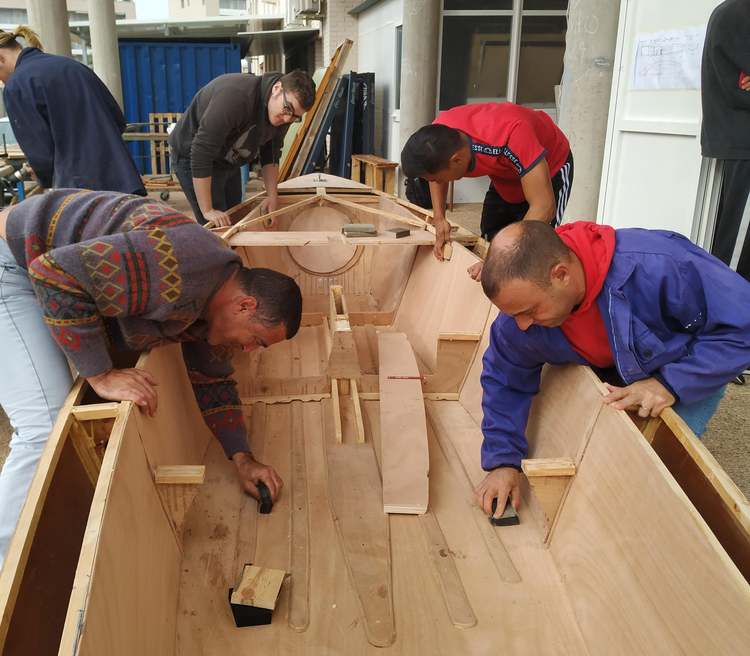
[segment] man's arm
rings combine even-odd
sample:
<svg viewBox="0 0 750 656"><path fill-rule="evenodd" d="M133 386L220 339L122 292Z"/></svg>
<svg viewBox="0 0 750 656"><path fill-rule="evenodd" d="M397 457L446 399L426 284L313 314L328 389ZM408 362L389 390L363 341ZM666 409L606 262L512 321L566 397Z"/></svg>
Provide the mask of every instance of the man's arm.
<svg viewBox="0 0 750 656"><path fill-rule="evenodd" d="M231 223L227 214L223 211L214 209L211 188L214 160L220 158L227 137L234 126L237 118L232 110L243 99L236 99L230 89L217 89L205 109L191 143L191 167L196 198L201 212L206 220L211 220L218 225L227 226Z"/></svg>
<svg viewBox="0 0 750 656"><path fill-rule="evenodd" d="M443 248L445 243L450 241L451 231L450 225L446 218L446 202L448 187L448 183L442 183L429 181L429 187L433 210L433 225L436 231L436 241L434 247L434 254L437 259L443 261Z"/></svg>
<svg viewBox="0 0 750 656"><path fill-rule="evenodd" d="M266 198L261 205L261 213L267 213L272 212L278 209L278 188L277 190L279 170L278 164L274 163L264 165L261 169L261 175L263 179L266 193ZM269 224L264 227L271 228L275 226L275 218L272 217L269 221Z"/></svg>
<svg viewBox="0 0 750 656"><path fill-rule="evenodd" d="M516 509L520 503L519 474L521 461L527 454L528 447L525 432L532 399L539 389L540 376L543 362L535 360L524 361L521 354L526 352L519 349L507 339L504 330L514 331L514 326L504 326L510 319L501 315L495 321L491 329L490 343L483 359L483 371L481 377L483 392L482 406L483 410L481 461L482 468L489 472L475 492L478 502L487 514L491 513L492 498L498 498L496 516L502 514L509 494Z"/></svg>
<svg viewBox="0 0 750 656"><path fill-rule="evenodd" d="M283 485L282 479L274 469L255 460L249 447L246 426L231 362L232 350L224 347L213 347L202 341L182 343L183 355L198 405L207 425L222 446L227 457L232 460L237 468L239 478L244 490L256 499L260 496L256 486L259 481L265 482L275 502Z"/></svg>
<svg viewBox="0 0 750 656"><path fill-rule="evenodd" d="M524 195L530 207L524 216L524 220L540 220L548 222L556 216L556 202L547 161L544 158L521 176L521 183Z"/></svg>

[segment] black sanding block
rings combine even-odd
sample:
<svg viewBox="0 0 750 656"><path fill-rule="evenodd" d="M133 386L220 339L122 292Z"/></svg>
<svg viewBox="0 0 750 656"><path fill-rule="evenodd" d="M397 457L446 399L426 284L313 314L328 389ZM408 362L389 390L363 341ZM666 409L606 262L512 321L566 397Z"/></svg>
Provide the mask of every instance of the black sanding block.
<svg viewBox="0 0 750 656"><path fill-rule="evenodd" d="M489 517L490 523L495 526L511 526L520 524L520 521L515 510L508 499L503 514L498 518L493 518L497 508L497 498L493 498L492 505L492 513Z"/></svg>
<svg viewBox="0 0 750 656"><path fill-rule="evenodd" d="M387 231L394 233L395 238L402 238L410 236L410 229L402 228L391 228Z"/></svg>
<svg viewBox="0 0 750 656"><path fill-rule="evenodd" d="M269 489L264 482L259 481L256 486L260 495L259 508L259 512L262 514L267 514L271 512L273 504Z"/></svg>

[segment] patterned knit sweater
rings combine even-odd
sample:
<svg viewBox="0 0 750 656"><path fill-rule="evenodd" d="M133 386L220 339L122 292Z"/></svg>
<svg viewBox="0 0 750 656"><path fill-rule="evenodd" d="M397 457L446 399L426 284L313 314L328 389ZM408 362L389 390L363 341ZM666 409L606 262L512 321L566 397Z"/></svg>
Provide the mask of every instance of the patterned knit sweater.
<svg viewBox="0 0 750 656"><path fill-rule="evenodd" d="M239 451L248 451L247 435L231 366L231 349L210 346L205 340L208 326L201 314L212 296L240 265L240 258L221 239L202 228L193 219L151 199L117 193L59 189L26 200L11 210L6 226L8 244L18 264L26 269L53 337L82 376L91 377L112 369L109 346L139 351L179 340L199 406L208 425L221 443L228 457Z"/></svg>

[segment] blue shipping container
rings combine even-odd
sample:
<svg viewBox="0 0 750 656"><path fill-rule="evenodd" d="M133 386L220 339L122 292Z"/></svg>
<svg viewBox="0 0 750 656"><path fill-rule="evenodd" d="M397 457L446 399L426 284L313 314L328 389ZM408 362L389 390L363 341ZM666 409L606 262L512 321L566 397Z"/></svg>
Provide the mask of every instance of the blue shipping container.
<svg viewBox="0 0 750 656"><path fill-rule="evenodd" d="M147 123L151 112L182 112L186 109L196 92L217 76L227 73L236 73L241 71L240 46L235 43L151 41L134 41L120 40L119 46L125 117L128 123ZM130 142L129 147L141 174L151 173L150 152L151 142Z"/></svg>

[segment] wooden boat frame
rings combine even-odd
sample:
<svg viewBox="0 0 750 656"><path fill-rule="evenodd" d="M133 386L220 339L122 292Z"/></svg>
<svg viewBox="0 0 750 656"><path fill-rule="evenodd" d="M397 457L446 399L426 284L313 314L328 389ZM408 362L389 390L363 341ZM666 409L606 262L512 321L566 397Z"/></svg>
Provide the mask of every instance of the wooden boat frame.
<svg viewBox="0 0 750 656"><path fill-rule="evenodd" d="M359 184L323 176L307 176L282 184L279 231L263 231L259 194L233 210L236 227L221 232L249 264L272 265L295 275L304 292L303 326L297 338L263 353L236 357L238 383L256 457L278 468L288 485L271 515L259 516L254 501L241 495L232 470L200 417L177 345L164 346L140 357L138 364L160 380L158 416L147 419L130 403L103 403L79 380L71 391L43 455L0 577L0 644L3 654L138 654L331 653L539 653L739 653L750 641L750 509L744 496L676 414L667 409L658 420L639 421L601 404L602 383L585 367L546 367L529 422L530 459L524 462L522 524L494 529L472 501L472 488L483 476L478 460L481 414L480 364L495 313L464 269L477 258L458 243L449 263L435 261L426 212ZM389 435L380 435L379 331L405 334L418 367L426 427L424 452L429 459L429 508L423 514L383 514ZM226 593L247 561L289 572L271 626L237 630L231 623ZM332 229L319 236L288 229L307 211L322 207L342 211L348 221L375 223L378 237L349 239ZM333 243L360 251L354 265L322 276L299 268L289 248L326 248ZM411 226L410 239L397 239L386 231L395 224ZM410 464L415 482L427 478L421 464Z"/></svg>

